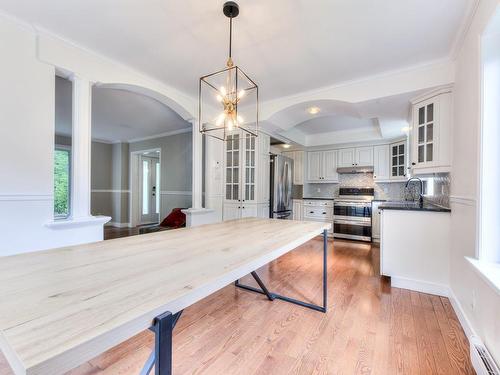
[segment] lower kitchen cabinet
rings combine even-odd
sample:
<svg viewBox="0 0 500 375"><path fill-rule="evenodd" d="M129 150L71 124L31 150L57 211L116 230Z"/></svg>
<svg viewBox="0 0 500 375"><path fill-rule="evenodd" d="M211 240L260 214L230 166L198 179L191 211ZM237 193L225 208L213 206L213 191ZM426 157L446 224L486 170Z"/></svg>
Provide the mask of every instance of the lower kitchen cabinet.
<svg viewBox="0 0 500 375"><path fill-rule="evenodd" d="M385 203L381 201L372 201L372 233L372 241L375 242L380 242L380 234L381 212L379 208L379 204Z"/></svg>
<svg viewBox="0 0 500 375"><path fill-rule="evenodd" d="M303 220L303 201L298 199L294 199L293 202L293 220Z"/></svg>
<svg viewBox="0 0 500 375"><path fill-rule="evenodd" d="M333 236L333 200L306 200L306 199L301 202L303 202L303 216L302 220L307 221L327 222L331 224L331 228L327 231L329 236Z"/></svg>

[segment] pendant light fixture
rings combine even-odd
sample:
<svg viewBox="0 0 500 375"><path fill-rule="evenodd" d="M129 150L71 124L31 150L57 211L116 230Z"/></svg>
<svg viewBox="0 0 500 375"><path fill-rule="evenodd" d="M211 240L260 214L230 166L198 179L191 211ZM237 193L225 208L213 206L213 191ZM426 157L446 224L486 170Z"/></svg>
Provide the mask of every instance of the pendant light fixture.
<svg viewBox="0 0 500 375"><path fill-rule="evenodd" d="M239 15L239 6L233 1L228 1L223 6L223 14L229 18L229 53L225 69L201 77L199 81L199 126L200 132L226 141L227 137L242 130L253 136L258 136L258 86L232 61L232 31L233 19Z"/></svg>

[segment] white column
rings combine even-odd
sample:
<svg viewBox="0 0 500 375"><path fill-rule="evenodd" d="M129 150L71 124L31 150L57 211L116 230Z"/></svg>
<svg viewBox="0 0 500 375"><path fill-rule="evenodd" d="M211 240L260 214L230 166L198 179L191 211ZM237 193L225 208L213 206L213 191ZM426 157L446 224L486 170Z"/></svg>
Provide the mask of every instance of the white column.
<svg viewBox="0 0 500 375"><path fill-rule="evenodd" d="M82 219L90 216L90 194L91 142L91 97L92 83L87 79L76 75L71 78L73 83L72 126L72 169L71 173L72 177L71 184L71 215L73 219Z"/></svg>
<svg viewBox="0 0 500 375"><path fill-rule="evenodd" d="M202 135L199 131L197 121L196 119L192 121L193 128L192 139L192 200L192 207L181 211L186 214L186 223L187 227L192 227L200 225L212 223L218 221L214 209L205 209L202 205L202 187L203 167L202 169L203 143Z"/></svg>
<svg viewBox="0 0 500 375"><path fill-rule="evenodd" d="M197 209L202 208L202 176L203 170L202 166L203 154L203 149L202 134L199 132L197 120L195 118L192 122L193 129L192 136L192 203L192 208Z"/></svg>

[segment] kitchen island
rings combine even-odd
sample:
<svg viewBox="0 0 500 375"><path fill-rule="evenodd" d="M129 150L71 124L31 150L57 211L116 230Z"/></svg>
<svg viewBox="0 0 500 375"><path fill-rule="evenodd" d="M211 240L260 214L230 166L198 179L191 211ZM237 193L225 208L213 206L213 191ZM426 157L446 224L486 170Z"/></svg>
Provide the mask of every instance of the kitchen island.
<svg viewBox="0 0 500 375"><path fill-rule="evenodd" d="M380 204L381 238L380 252L381 260L381 274L391 277L391 286L444 296L448 296L449 273L450 235L451 210L446 208L429 203L420 204L412 202L387 202Z"/></svg>

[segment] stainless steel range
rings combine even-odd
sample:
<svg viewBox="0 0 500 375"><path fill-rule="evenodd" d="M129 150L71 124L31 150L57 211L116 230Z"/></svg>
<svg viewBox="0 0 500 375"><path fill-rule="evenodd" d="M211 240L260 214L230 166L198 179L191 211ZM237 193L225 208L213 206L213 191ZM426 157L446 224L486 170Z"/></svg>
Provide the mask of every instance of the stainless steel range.
<svg viewBox="0 0 500 375"><path fill-rule="evenodd" d="M334 202L334 237L339 238L350 239L362 241L372 241L371 220L371 203L374 197L374 188L357 188L345 187L339 189L339 197Z"/></svg>

